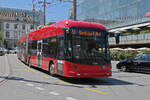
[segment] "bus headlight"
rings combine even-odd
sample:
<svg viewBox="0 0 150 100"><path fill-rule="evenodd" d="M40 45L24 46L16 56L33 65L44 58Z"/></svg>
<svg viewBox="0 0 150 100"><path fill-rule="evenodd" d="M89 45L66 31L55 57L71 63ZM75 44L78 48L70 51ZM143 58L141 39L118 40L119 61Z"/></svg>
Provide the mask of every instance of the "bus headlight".
<svg viewBox="0 0 150 100"><path fill-rule="evenodd" d="M57 60L57 63L62 64L64 64L64 60Z"/></svg>
<svg viewBox="0 0 150 100"><path fill-rule="evenodd" d="M64 60L57 60L57 68L58 70L63 72Z"/></svg>

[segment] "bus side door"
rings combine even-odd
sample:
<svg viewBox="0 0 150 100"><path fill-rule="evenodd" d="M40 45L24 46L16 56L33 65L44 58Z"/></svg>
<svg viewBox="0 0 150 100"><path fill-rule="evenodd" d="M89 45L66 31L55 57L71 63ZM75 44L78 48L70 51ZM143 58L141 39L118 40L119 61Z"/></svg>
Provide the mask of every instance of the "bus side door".
<svg viewBox="0 0 150 100"><path fill-rule="evenodd" d="M42 40L38 40L37 43L37 67L42 68Z"/></svg>

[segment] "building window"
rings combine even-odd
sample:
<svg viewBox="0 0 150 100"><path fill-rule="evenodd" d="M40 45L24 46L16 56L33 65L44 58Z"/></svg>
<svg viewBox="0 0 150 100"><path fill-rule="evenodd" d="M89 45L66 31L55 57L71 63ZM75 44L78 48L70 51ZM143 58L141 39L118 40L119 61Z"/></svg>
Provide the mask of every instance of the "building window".
<svg viewBox="0 0 150 100"><path fill-rule="evenodd" d="M16 38L17 40L18 36L18 32L14 32L14 38Z"/></svg>
<svg viewBox="0 0 150 100"><path fill-rule="evenodd" d="M25 30L25 25L22 25L22 29Z"/></svg>
<svg viewBox="0 0 150 100"><path fill-rule="evenodd" d="M14 27L14 29L17 29L18 28L18 24L15 24Z"/></svg>
<svg viewBox="0 0 150 100"><path fill-rule="evenodd" d="M6 31L6 37L9 38L9 33L10 32Z"/></svg>
<svg viewBox="0 0 150 100"><path fill-rule="evenodd" d="M7 30L9 28L9 24L7 22L6 26Z"/></svg>
<svg viewBox="0 0 150 100"><path fill-rule="evenodd" d="M30 29L34 29L33 25L30 25Z"/></svg>

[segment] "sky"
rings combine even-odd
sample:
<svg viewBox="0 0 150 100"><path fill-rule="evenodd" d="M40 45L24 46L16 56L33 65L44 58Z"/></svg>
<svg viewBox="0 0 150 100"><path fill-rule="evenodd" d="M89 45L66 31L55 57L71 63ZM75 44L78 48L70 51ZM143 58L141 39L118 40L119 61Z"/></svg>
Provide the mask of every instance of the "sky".
<svg viewBox="0 0 150 100"><path fill-rule="evenodd" d="M72 4L71 2L59 3L61 2L54 2L53 4L47 5L46 10L46 23L51 22L57 22L64 19L67 19L69 15L68 16L69 12L69 8L73 5ZM0 7L16 8L23 9L31 10L32 8L32 0L0 0ZM40 9L43 10L43 7L38 4L37 3L36 8L38 10ZM36 2L40 1L44 1L42 0L35 0ZM53 0L47 0L47 2L51 2Z"/></svg>

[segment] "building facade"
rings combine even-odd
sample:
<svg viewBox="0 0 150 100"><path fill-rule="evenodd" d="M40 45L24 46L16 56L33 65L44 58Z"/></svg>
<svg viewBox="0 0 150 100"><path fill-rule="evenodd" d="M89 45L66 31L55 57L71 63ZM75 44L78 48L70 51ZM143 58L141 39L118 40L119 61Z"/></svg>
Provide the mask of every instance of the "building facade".
<svg viewBox="0 0 150 100"><path fill-rule="evenodd" d="M82 20L86 21L99 22L108 26L112 24L119 23L121 23L138 19L145 16L147 12L150 12L150 7L149 5L150 1L148 0L80 0L77 5L77 20ZM70 17L71 19L73 15L72 13L72 9L70 12Z"/></svg>
<svg viewBox="0 0 150 100"><path fill-rule="evenodd" d="M124 48L128 47L139 48L144 46L149 47L150 47L150 8L149 3L150 5L150 0L76 0L78 1L77 6L77 20L83 21L96 22L103 24L104 24L110 33L109 41L110 47L120 47ZM70 10L69 15L70 19L73 19L73 10L71 7Z"/></svg>
<svg viewBox="0 0 150 100"><path fill-rule="evenodd" d="M0 7L0 30L2 33L3 41L2 39L3 43L2 41L2 46L6 47L7 48L13 48L17 46L17 40L23 35L28 33L29 32L35 30L37 26L42 25L43 25L44 21L43 23L43 13L41 12L26 10L10 8L6 8ZM4 46L4 41L7 37L8 41L8 43Z"/></svg>

